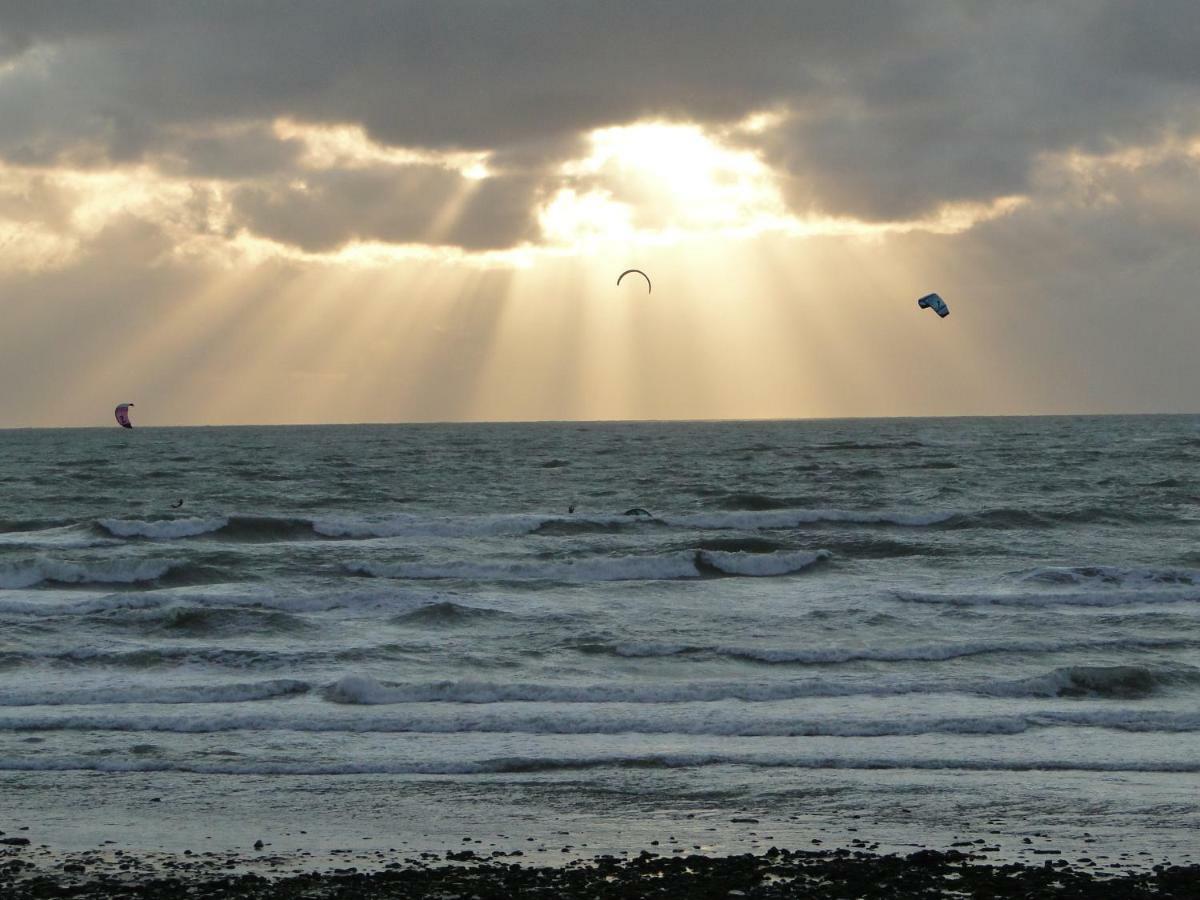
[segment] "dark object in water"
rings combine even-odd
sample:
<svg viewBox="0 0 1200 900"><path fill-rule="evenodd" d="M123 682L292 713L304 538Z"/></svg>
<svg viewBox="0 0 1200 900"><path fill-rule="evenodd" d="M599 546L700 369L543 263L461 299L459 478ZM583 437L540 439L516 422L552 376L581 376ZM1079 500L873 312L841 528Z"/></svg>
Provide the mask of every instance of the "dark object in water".
<svg viewBox="0 0 1200 900"><path fill-rule="evenodd" d="M184 502L182 498L179 498L175 503L171 504L171 508L177 509L181 507Z"/></svg>
<svg viewBox="0 0 1200 900"><path fill-rule="evenodd" d="M651 513L643 508L635 507L625 511L622 515L629 516L637 516L652 517Z"/></svg>
<svg viewBox="0 0 1200 900"><path fill-rule="evenodd" d="M575 506L576 505L572 504L568 506L568 512L569 514L573 514L575 510Z"/></svg>

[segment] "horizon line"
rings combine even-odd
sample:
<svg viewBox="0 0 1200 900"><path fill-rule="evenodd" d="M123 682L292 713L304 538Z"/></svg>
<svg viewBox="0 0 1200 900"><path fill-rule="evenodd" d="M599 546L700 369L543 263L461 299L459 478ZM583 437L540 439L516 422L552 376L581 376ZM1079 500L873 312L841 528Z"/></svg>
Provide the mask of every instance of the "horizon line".
<svg viewBox="0 0 1200 900"><path fill-rule="evenodd" d="M382 426L386 427L464 425L594 425L689 424L827 422L984 419L1057 418L1179 417L1200 416L1200 411L1141 411L1135 412L987 413L933 415L884 415L784 417L629 419L422 419L402 421L308 422L279 423L193 424L172 423L134 426L133 430L222 428L305 428ZM116 425L56 425L0 426L0 432L56 430L125 430Z"/></svg>

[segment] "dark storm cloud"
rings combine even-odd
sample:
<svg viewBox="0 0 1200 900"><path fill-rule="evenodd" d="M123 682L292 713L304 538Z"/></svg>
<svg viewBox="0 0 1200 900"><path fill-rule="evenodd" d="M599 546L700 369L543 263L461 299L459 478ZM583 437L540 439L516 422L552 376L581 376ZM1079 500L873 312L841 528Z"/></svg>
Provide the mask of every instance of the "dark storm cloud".
<svg viewBox="0 0 1200 900"><path fill-rule="evenodd" d="M164 169L202 177L225 179L240 179L277 174L296 170L304 149L303 141L278 137L267 127L260 125L237 130L230 134L206 134L169 136L156 144L155 153L166 157L162 164Z"/></svg>
<svg viewBox="0 0 1200 900"><path fill-rule="evenodd" d="M1169 36L1183 10L1164 7L1108 7L1092 4L994 4L982 12L942 20L913 47L893 49L884 60L847 68L840 91L799 112L761 143L770 161L793 176L788 189L793 204L875 219L898 219L925 214L948 200L983 200L1026 191L1040 155L1071 149L1096 152L1160 140L1170 130L1194 131L1200 124L1200 73L1194 56L1150 66L1156 40L1165 45L1178 40ZM1200 36L1188 42L1200 51Z"/></svg>
<svg viewBox="0 0 1200 900"><path fill-rule="evenodd" d="M285 114L318 120L362 122L380 139L407 145L493 147L539 135L553 135L651 113L717 117L740 114L750 97L784 99L811 82L800 56L883 47L900 22L867 3L847 3L833 11L807 13L790 3L760 3L748 17L742 5L729 3L643 3L449 2L433 3L91 4L84 19L75 7L36 4L0 14L0 32L63 50L48 75L51 94L70 84L95 106L135 109L154 123Z"/></svg>
<svg viewBox="0 0 1200 900"><path fill-rule="evenodd" d="M414 147L489 149L533 172L560 160L583 130L654 115L724 124L763 107L791 110L784 126L752 141L787 177L787 194L795 207L885 220L920 215L947 201L982 200L1025 191L1040 155L1073 147L1093 150L1154 140L1165 131L1196 129L1200 78L1200 18L1188 2L1141 4L1072 0L1053 4L920 0L906 2L746 3L681 0L657 2L358 2L173 2L7 3L0 11L0 49L28 63L0 78L0 155L28 163L87 148L117 161L160 152L164 131L202 124L259 121L287 115L304 121L360 123L380 142ZM193 147L196 170L241 175L283 171L294 161L287 148L247 144Z"/></svg>

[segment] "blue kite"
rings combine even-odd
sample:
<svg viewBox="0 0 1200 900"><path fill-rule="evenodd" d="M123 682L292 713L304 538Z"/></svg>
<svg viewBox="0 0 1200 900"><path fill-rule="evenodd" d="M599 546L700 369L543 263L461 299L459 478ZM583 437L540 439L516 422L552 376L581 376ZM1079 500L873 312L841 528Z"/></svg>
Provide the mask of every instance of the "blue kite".
<svg viewBox="0 0 1200 900"><path fill-rule="evenodd" d="M949 308L942 298L936 293L932 293L920 298L917 302L918 307L924 309L933 309L939 317L944 318L949 315Z"/></svg>

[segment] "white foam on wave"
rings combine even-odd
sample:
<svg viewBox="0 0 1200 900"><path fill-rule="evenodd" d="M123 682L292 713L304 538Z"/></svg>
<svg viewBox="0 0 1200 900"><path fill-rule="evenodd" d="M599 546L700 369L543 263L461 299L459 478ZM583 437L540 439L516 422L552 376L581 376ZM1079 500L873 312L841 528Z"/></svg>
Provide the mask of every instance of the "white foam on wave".
<svg viewBox="0 0 1200 900"><path fill-rule="evenodd" d="M81 600L71 592L52 593L47 590L32 592L22 595L20 591L14 590L18 598L0 598L0 614L16 614L53 617L67 615L83 615L120 609L152 609L167 605L168 601L151 593L104 594Z"/></svg>
<svg viewBox="0 0 1200 900"><path fill-rule="evenodd" d="M830 551L822 549L814 552L791 552L751 553L736 551L726 551L704 550L698 552L697 558L701 563L727 574L757 577L778 576L798 572L834 556Z"/></svg>
<svg viewBox="0 0 1200 900"><path fill-rule="evenodd" d="M161 520L131 520L111 518L99 519L98 524L108 532L118 537L125 538L139 537L154 540L176 540L219 531L230 523L227 517L211 517L209 518L184 518Z"/></svg>
<svg viewBox="0 0 1200 900"><path fill-rule="evenodd" d="M23 589L45 582L84 584L101 583L133 583L153 581L163 577L175 566L182 565L180 560L150 560L125 558L81 564L49 559L39 559L29 563L0 566L0 589Z"/></svg>
<svg viewBox="0 0 1200 900"><path fill-rule="evenodd" d="M118 544L119 541L90 534L87 529L77 525L69 525L29 531L0 532L0 546L15 547L46 547L58 550L67 549L83 549Z"/></svg>

